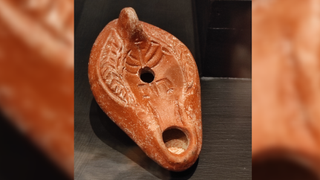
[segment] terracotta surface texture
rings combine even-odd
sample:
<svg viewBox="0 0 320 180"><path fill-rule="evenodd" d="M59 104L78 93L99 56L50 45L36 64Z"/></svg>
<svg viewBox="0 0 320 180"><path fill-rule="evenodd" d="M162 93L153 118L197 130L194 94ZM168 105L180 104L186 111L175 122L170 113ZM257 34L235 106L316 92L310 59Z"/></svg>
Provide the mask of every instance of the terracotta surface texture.
<svg viewBox="0 0 320 180"><path fill-rule="evenodd" d="M22 134L26 136L57 165L72 177L74 172L73 167L73 148L74 110L73 106L74 102L73 93L74 93L73 46L74 27L73 20L73 10L74 4L72 0L0 0L0 107L1 111L8 119ZM30 162L32 168L36 162ZM15 148L12 152L16 152Z"/></svg>
<svg viewBox="0 0 320 180"><path fill-rule="evenodd" d="M272 152L283 158L290 158L312 169L316 172L320 172L320 37L320 0L307 0L303 1L295 0L272 0L268 1L258 0L252 1L252 55L253 57L252 66L252 154L254 159L264 156L269 156L267 152Z"/></svg>
<svg viewBox="0 0 320 180"><path fill-rule="evenodd" d="M199 77L196 64L188 48L171 34L159 28L139 20L133 8L124 8L121 12L118 19L111 21L102 31L94 43L90 56L89 67L89 80L94 97L101 108L123 131L127 133L148 156L164 168L174 171L182 171L190 167L198 159L202 144L202 131L200 85Z"/></svg>

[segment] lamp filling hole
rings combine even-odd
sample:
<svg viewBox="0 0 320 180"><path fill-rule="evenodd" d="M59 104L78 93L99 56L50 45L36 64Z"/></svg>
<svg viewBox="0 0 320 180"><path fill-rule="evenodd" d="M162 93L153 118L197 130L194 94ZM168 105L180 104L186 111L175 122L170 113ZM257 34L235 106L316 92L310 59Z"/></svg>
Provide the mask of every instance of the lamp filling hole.
<svg viewBox="0 0 320 180"><path fill-rule="evenodd" d="M163 132L163 139L164 143L169 151L174 154L180 154L184 152L188 147L188 139L184 132L183 132L180 130L175 128L171 128L166 130Z"/></svg>
<svg viewBox="0 0 320 180"><path fill-rule="evenodd" d="M142 68L140 71L140 78L143 82L150 83L154 80L154 73L151 68L145 67L146 68Z"/></svg>

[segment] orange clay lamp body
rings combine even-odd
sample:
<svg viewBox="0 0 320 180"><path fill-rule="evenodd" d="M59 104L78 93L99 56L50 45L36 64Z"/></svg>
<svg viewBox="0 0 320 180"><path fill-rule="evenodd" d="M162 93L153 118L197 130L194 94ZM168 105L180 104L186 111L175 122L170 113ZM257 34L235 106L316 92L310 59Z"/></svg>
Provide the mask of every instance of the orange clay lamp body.
<svg viewBox="0 0 320 180"><path fill-rule="evenodd" d="M161 29L139 20L133 8L124 8L121 12L118 19L111 21L102 31L94 43L90 56L89 67L89 80L94 97L101 108L123 131L127 133L148 156L164 168L173 171L181 171L185 170L195 163L201 150L202 142L201 103L199 77L196 64L190 52L185 45L172 35Z"/></svg>

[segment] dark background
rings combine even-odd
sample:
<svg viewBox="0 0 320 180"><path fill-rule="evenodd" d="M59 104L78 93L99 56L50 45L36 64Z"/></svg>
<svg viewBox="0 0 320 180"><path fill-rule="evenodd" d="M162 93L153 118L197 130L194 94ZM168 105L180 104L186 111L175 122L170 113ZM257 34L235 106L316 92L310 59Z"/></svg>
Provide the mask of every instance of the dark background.
<svg viewBox="0 0 320 180"><path fill-rule="evenodd" d="M211 77L224 77L247 78L251 78L251 0L196 0L195 2L196 12L195 12L197 23L199 44L197 45L200 50L201 68L202 76Z"/></svg>
<svg viewBox="0 0 320 180"><path fill-rule="evenodd" d="M91 9L95 8L90 14L91 21L86 22L86 26L90 27L90 36L87 40L92 44L105 25L112 20L118 18L120 10L125 7L133 7L136 11L140 20L147 22L161 28L174 35L188 47L197 63L200 76L209 77L222 77L251 78L251 0L177 0L173 1L165 0L160 1L158 0L149 1L143 0L139 1L135 0L128 1L124 0L96 0L92 3L89 3L85 0L75 0L75 28L76 36L89 30L83 28L84 24L79 26L80 19L83 18L84 9ZM76 42L76 46L81 44ZM75 41L80 40L76 37Z"/></svg>
<svg viewBox="0 0 320 180"><path fill-rule="evenodd" d="M0 178L2 180L24 180L22 179L31 180L66 180L70 179L66 174L59 169L56 165L52 163L50 159L40 150L25 136L19 131L16 128L7 118L0 113Z"/></svg>

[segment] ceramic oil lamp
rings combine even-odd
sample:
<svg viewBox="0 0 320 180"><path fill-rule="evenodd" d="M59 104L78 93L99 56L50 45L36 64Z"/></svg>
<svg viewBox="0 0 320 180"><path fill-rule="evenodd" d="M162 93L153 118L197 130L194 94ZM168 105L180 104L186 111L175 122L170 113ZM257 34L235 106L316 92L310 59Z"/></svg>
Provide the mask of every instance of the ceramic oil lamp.
<svg viewBox="0 0 320 180"><path fill-rule="evenodd" d="M99 35L94 44L91 52L89 64L89 80L93 94L97 102L102 109L148 156L164 168L173 171L183 171L190 167L198 159L202 144L202 131L200 85L199 77L196 64L190 52L186 46L171 34L159 28L139 20L133 8L124 8L118 18L108 23Z"/></svg>

